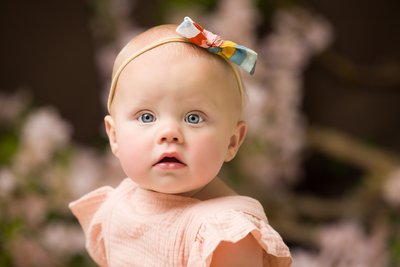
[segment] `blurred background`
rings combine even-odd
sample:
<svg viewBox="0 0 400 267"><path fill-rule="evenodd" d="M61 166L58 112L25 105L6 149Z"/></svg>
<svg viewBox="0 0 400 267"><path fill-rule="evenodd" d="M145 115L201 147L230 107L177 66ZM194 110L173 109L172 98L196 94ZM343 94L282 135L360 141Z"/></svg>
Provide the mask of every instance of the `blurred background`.
<svg viewBox="0 0 400 267"><path fill-rule="evenodd" d="M249 125L248 137L237 158L222 170L221 175L237 192L260 199L270 221L292 250L295 267L396 267L400 266L400 22L398 15L400 2L396 0L375 1L371 0L338 1L318 0L200 0L194 1L172 0L133 0L37 1L5 0L0 2L0 151L0 266L95 266L85 252L83 233L67 207L67 203L104 184L117 185L124 177L117 162L110 153L103 128L103 118L106 113L105 104L114 57L128 40L145 29L162 23L178 23L187 15L222 36L254 49L259 53L256 74L251 77L244 75L248 97L245 117Z"/></svg>

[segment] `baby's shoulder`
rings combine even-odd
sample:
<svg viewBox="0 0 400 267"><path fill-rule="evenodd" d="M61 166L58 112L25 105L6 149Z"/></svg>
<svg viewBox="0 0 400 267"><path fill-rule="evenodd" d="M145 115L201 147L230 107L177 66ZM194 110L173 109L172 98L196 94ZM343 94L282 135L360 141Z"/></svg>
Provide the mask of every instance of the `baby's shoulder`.
<svg viewBox="0 0 400 267"><path fill-rule="evenodd" d="M227 196L198 202L187 209L186 215L190 222L189 225L189 236L202 239L210 236L222 234L229 232L241 231L245 229L250 231L256 227L261 223L268 224L268 221L262 205L256 200L250 197L238 196Z"/></svg>
<svg viewBox="0 0 400 267"><path fill-rule="evenodd" d="M265 252L264 258L264 262L281 262L283 265L270 265L273 266L289 266L291 261L290 258L290 252L280 236L269 224L262 205L256 200L252 198L241 196L231 196L203 201L193 206L190 211L192 220L191 226L187 233L193 242L192 244L189 263L202 262L206 262L210 260L211 256L222 241L236 243L241 240L245 240L249 235L253 236L258 243Z"/></svg>

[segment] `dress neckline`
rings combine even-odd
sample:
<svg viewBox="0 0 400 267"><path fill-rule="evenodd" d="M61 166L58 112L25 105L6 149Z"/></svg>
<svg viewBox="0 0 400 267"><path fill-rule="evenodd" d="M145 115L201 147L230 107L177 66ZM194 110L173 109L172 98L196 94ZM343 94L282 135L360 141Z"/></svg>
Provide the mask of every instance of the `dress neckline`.
<svg viewBox="0 0 400 267"><path fill-rule="evenodd" d="M171 194L162 193L141 188L136 185L135 184L134 193L131 200L135 205L137 211L147 213L157 213L164 212L175 209L201 202L201 200L189 197Z"/></svg>
<svg viewBox="0 0 400 267"><path fill-rule="evenodd" d="M127 190L129 201L137 212L144 214L151 214L162 213L187 207L203 202L213 205L218 205L221 203L226 203L226 199L231 199L230 203L236 202L240 206L247 202L246 206L252 209L255 208L255 210L262 208L261 204L256 199L246 196L241 195L220 197L207 200L201 200L191 197L172 194L162 193L145 189L140 187L130 179L128 178L121 182L126 185Z"/></svg>

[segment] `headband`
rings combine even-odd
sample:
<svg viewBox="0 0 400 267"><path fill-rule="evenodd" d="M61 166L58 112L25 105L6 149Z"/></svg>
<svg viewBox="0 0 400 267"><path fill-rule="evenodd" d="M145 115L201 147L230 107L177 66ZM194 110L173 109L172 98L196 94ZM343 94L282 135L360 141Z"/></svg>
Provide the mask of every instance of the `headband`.
<svg viewBox="0 0 400 267"><path fill-rule="evenodd" d="M230 41L224 41L220 39L220 37L207 31L188 17L185 17L184 21L178 27L176 31L185 37L174 36L158 40L144 47L133 54L124 61L119 67L112 78L107 105L108 111L111 112L111 107L119 77L126 66L136 58L146 52L164 44L176 42L187 43L191 43L207 49L210 52L219 55L226 60L227 63L231 66L237 81L242 101L244 92L243 83L239 71L232 63L238 65L251 74L254 72L257 55L254 51ZM192 27L194 26L197 30L197 31Z"/></svg>
<svg viewBox="0 0 400 267"><path fill-rule="evenodd" d="M193 43L201 47L206 49L210 52L221 56L227 59L240 67L250 74L254 73L256 64L257 56L256 52L244 46L238 44L232 41L222 40L221 37L211 32L206 30L201 26L197 23L193 21L190 17L185 17L182 23L177 27L176 32L185 37Z"/></svg>

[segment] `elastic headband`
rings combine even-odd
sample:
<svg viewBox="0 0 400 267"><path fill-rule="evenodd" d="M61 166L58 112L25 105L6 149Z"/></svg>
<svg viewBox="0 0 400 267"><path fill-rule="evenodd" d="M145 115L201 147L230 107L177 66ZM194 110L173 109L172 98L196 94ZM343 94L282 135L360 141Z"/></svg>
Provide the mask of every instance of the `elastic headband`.
<svg viewBox="0 0 400 267"><path fill-rule="evenodd" d="M179 42L184 43L188 43L193 44L187 38L175 36L176 37L169 37L162 39L156 41L146 46L133 54L129 57L123 62L115 73L112 78L109 94L107 106L109 114L111 112L111 108L112 102L114 98L117 84L119 77L126 66L133 60L144 53L157 47L168 43ZM240 92L241 99L243 99L243 92L244 92L242 80L240 74L235 66L228 60L224 58L229 65L231 66L237 81Z"/></svg>

